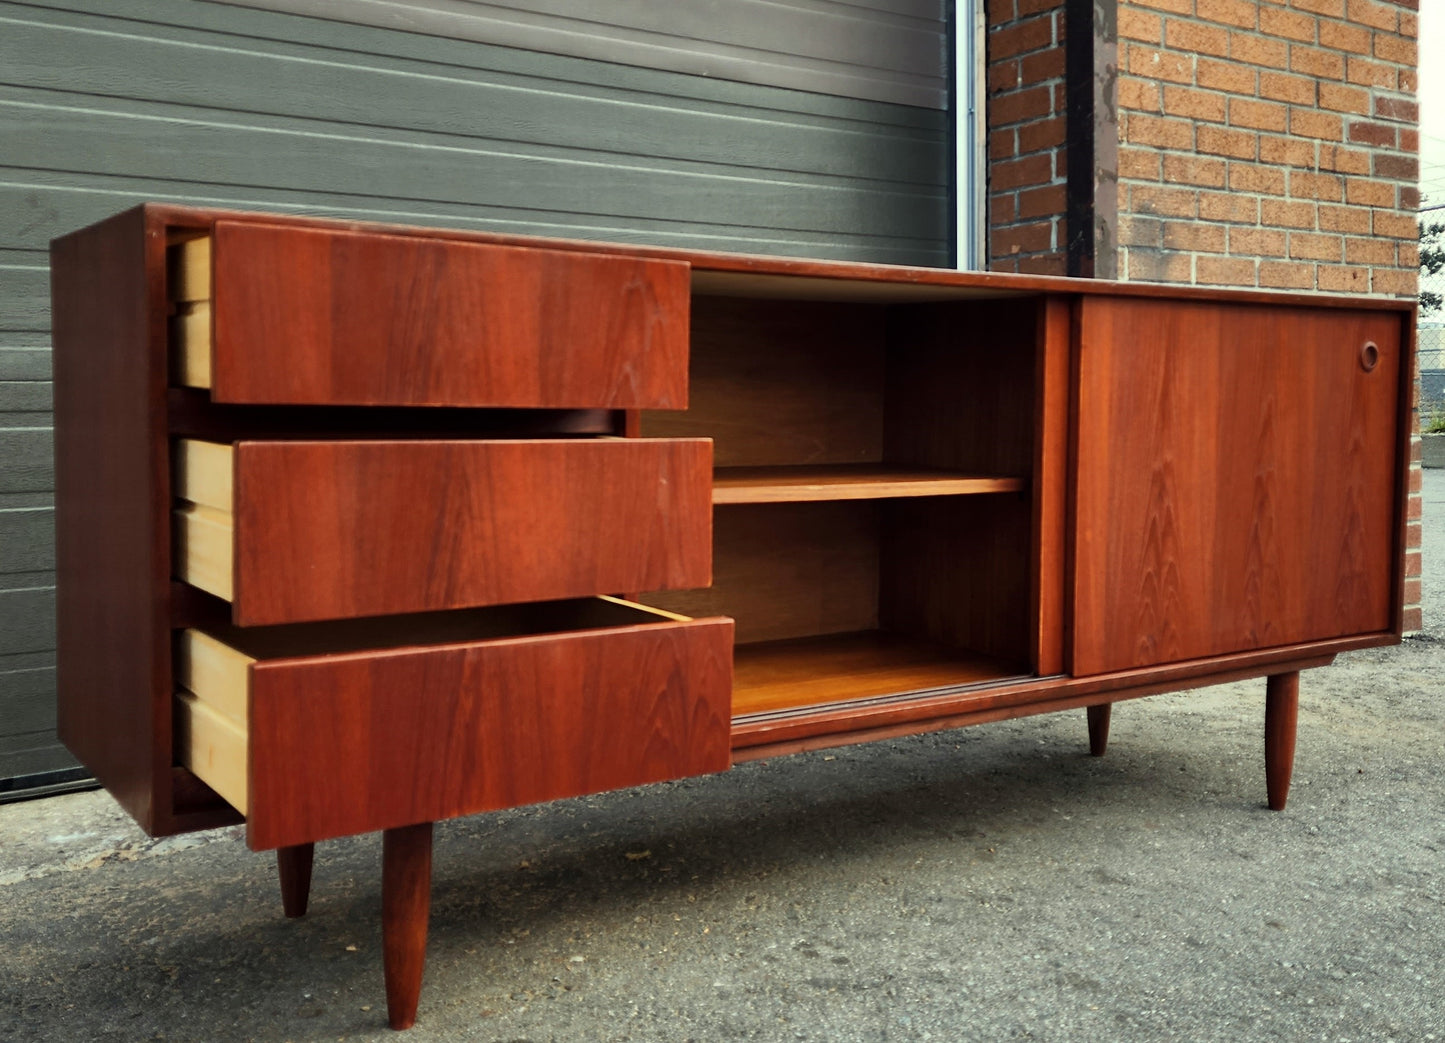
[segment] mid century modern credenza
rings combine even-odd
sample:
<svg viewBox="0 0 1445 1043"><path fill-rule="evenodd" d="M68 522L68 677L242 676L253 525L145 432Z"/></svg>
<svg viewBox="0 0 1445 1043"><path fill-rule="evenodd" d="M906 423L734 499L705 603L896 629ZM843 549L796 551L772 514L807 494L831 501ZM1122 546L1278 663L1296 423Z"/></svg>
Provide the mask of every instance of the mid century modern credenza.
<svg viewBox="0 0 1445 1043"><path fill-rule="evenodd" d="M413 1023L425 954L432 823L439 819L725 769L737 761L1056 710L1086 708L1091 750L1103 753L1112 701L1230 680L1265 676L1268 803L1283 808L1292 766L1299 670L1328 664L1337 652L1399 640L1414 310L1407 301L1211 290L701 253L144 205L52 244L57 459L60 737L152 835L245 821L251 847L277 850L286 913L305 911L315 841L383 830L384 965L391 1024Z"/></svg>

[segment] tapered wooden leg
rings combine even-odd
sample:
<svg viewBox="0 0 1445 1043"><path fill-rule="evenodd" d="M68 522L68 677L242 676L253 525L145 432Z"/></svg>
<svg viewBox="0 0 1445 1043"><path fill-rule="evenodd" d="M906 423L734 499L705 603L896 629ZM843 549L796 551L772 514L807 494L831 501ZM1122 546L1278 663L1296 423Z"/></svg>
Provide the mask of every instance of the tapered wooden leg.
<svg viewBox="0 0 1445 1043"><path fill-rule="evenodd" d="M277 862L284 912L287 917L295 918L303 916L307 912L314 854L314 843L277 848Z"/></svg>
<svg viewBox="0 0 1445 1043"><path fill-rule="evenodd" d="M1265 724L1265 753L1268 805L1274 811L1285 809L1292 775L1296 738L1298 706L1299 672L1270 675L1267 680Z"/></svg>
<svg viewBox="0 0 1445 1043"><path fill-rule="evenodd" d="M429 916L433 826L431 822L384 831L382 885L384 970L390 1027L399 1030L411 1027L415 1022L422 982Z"/></svg>
<svg viewBox="0 0 1445 1043"><path fill-rule="evenodd" d="M1112 704L1102 704L1094 706L1087 707L1087 719L1090 753L1093 757L1103 756L1107 747L1111 717Z"/></svg>

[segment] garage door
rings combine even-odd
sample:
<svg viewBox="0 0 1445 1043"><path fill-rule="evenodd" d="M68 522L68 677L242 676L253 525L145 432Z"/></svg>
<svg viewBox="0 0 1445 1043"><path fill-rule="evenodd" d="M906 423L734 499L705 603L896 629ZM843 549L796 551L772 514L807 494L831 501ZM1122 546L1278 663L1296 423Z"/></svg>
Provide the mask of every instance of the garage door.
<svg viewBox="0 0 1445 1043"><path fill-rule="evenodd" d="M0 1L0 414L0 780L0 794L69 780L76 767L54 739L54 583L47 240L145 199L491 230L732 250L933 265L950 264L952 150L947 77L947 4L941 0L588 2L559 0L471 3L460 0L275 0L233 4L189 0Z"/></svg>

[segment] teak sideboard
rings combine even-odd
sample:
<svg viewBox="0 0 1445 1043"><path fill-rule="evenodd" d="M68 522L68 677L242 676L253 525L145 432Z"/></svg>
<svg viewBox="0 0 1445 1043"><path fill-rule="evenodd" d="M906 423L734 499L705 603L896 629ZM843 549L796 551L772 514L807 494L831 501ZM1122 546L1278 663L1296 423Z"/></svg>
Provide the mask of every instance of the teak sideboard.
<svg viewBox="0 0 1445 1043"><path fill-rule="evenodd" d="M1299 670L1400 637L1415 309L1407 301L1241 292L715 254L145 205L58 240L52 245L58 532L60 737L151 835L244 822L251 847L277 850L285 912L304 912L316 840L383 830L383 957L391 1025L415 1020L426 940L432 823L439 819L725 769L737 761L1056 710L1086 708L1091 751L1103 753L1113 701L1263 675L1268 803L1284 807L1293 758Z"/></svg>

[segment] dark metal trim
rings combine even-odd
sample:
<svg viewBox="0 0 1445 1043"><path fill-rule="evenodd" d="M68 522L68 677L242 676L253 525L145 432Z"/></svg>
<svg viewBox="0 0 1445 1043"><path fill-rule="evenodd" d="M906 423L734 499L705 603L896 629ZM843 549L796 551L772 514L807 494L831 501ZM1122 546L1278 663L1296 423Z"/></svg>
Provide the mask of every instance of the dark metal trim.
<svg viewBox="0 0 1445 1043"><path fill-rule="evenodd" d="M1117 0L1064 0L1066 32L1065 75L1065 112L1067 149L1065 237L1066 271L1069 276L1116 278L1114 223L1117 213L1117 161L1118 125L1115 91L1117 67Z"/></svg>
<svg viewBox="0 0 1445 1043"><path fill-rule="evenodd" d="M71 792L97 789L100 785L84 767L68 768L8 778L0 778L0 804L12 803Z"/></svg>
<svg viewBox="0 0 1445 1043"><path fill-rule="evenodd" d="M1093 79L1094 65L1094 0L1065 0L1066 47L1065 74L1066 140L1067 144L1065 242L1067 275L1091 278L1094 274L1094 244L1092 232L1094 222L1093 169L1095 134Z"/></svg>

